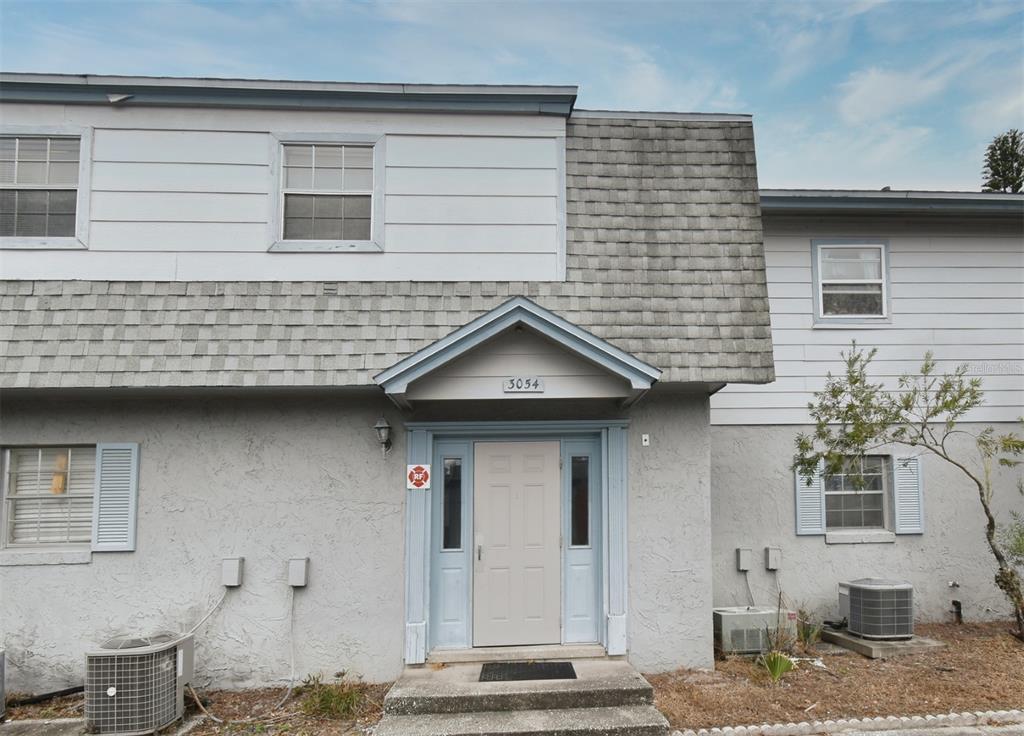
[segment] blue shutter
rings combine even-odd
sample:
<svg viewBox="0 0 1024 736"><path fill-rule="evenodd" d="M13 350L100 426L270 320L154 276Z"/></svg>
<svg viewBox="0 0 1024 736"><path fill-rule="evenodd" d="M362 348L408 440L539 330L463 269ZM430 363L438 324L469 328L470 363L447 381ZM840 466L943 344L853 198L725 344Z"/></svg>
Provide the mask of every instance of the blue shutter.
<svg viewBox="0 0 1024 736"><path fill-rule="evenodd" d="M894 501L894 531L898 534L921 534L924 530L923 499L920 462L918 457L895 458L893 495Z"/></svg>
<svg viewBox="0 0 1024 736"><path fill-rule="evenodd" d="M822 474L822 464L819 465L809 483L807 478L795 471L796 535L824 535L826 530L825 519L825 507Z"/></svg>
<svg viewBox="0 0 1024 736"><path fill-rule="evenodd" d="M92 551L131 551L135 550L138 483L139 444L135 443L105 443L97 445L96 454L95 490L93 510Z"/></svg>

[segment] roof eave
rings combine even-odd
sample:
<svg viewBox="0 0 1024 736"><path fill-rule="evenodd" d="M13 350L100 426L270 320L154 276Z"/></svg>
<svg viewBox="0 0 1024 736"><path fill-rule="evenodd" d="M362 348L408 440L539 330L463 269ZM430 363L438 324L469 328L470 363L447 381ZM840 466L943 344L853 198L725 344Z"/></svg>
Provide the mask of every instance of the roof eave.
<svg viewBox="0 0 1024 736"><path fill-rule="evenodd" d="M762 213L766 215L789 214L827 215L834 214L897 214L987 216L1011 216L1024 217L1024 195L997 193L889 191L761 190L760 195Z"/></svg>
<svg viewBox="0 0 1024 736"><path fill-rule="evenodd" d="M0 73L0 99L4 102L53 104L116 105L120 107L195 107L279 109L508 114L570 116L576 100L577 88L572 86L426 85L297 82L254 80L190 79L146 77L111 77L84 75L49 75Z"/></svg>

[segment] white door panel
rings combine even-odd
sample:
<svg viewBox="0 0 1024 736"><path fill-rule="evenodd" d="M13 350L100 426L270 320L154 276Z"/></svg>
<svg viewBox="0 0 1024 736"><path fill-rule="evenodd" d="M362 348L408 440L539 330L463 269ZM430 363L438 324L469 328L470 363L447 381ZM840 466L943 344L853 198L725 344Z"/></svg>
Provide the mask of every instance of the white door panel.
<svg viewBox="0 0 1024 736"><path fill-rule="evenodd" d="M561 643L561 562L559 538L561 525L560 444L556 442L483 442L475 444L474 481L474 511L475 533L473 617L473 646L499 646Z"/></svg>

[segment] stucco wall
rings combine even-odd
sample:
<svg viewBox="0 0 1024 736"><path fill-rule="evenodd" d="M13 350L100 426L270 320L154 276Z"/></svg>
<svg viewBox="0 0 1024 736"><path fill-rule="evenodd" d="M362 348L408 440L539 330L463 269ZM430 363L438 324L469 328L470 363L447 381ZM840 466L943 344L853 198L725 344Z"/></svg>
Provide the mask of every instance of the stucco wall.
<svg viewBox="0 0 1024 736"><path fill-rule="evenodd" d="M400 482L406 455L401 431L388 458L383 460L372 427L382 410L396 427L401 424L383 397L309 398L86 402L7 401L2 408L2 443L141 442L138 542L134 553L94 553L87 565L0 566L0 640L8 652L8 690L43 690L81 683L84 650L114 633L190 629L221 595L221 557L245 556L244 586L230 591L220 610L201 628L197 640L198 680L229 687L282 683L289 675L289 632L286 560L304 555L310 558L309 586L295 593L296 673L348 671L378 681L395 677L402 668L403 605L404 489Z"/></svg>
<svg viewBox="0 0 1024 736"><path fill-rule="evenodd" d="M198 683L229 687L281 684L289 677L289 594L285 564L290 557L310 557L309 586L295 593L296 673L347 671L373 681L391 680L401 672L404 628L404 435L401 418L384 398L358 393L329 397L126 399L95 401L6 400L0 408L3 445L136 441L140 443L140 485L137 550L130 553L93 553L88 564L11 565L14 554L0 550L0 645L7 646L9 690L43 691L82 682L84 652L115 633L189 630L221 596L221 558L245 556L244 586L233 590L197 634ZM646 672L712 664L708 404L706 396L655 391L629 412L629 641L631 662ZM371 427L382 412L393 424L396 446L383 460ZM566 410L547 407L531 418L567 418ZM651 436L650 447L640 445L644 433Z"/></svg>
<svg viewBox="0 0 1024 736"><path fill-rule="evenodd" d="M630 661L644 672L659 672L683 666L710 667L713 663L713 636L710 610L712 594L709 485L710 453L708 425L708 400L707 396L653 392L631 411L629 437L629 562L630 588L629 607ZM650 446L642 447L642 434L650 435Z"/></svg>
<svg viewBox="0 0 1024 736"><path fill-rule="evenodd" d="M825 617L837 617L837 582L865 577L882 577L906 580L914 584L917 619L924 621L950 621L951 600L961 599L966 620L990 619L1009 614L1009 607L993 582L994 561L983 537L984 518L975 489L961 474L938 459L925 455L922 460L925 530L923 535L898 535L892 543L830 545L820 536L795 536L793 474L790 468L795 434L803 428L794 426L712 426L712 503L715 605L746 605L748 599L742 573L735 571L735 549L742 546L754 550L750 583L757 605L774 605L778 585L792 605L804 604ZM1016 492L1015 481L1021 471L998 470L998 491L995 505L1004 520L1012 509L1024 513L1024 498ZM764 569L764 547L770 545L782 548L782 565L777 577ZM959 588L950 588L950 581L959 583ZM958 449L969 449L961 440Z"/></svg>

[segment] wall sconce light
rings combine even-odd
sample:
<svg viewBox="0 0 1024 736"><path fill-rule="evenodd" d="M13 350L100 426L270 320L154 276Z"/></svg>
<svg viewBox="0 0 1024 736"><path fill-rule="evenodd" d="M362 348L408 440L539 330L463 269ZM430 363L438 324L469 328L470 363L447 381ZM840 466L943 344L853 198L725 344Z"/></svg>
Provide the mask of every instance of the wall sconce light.
<svg viewBox="0 0 1024 736"><path fill-rule="evenodd" d="M374 426L377 437L382 449L382 456L385 457L390 450L392 445L391 438L391 426L382 415Z"/></svg>

